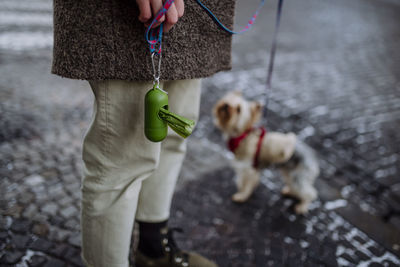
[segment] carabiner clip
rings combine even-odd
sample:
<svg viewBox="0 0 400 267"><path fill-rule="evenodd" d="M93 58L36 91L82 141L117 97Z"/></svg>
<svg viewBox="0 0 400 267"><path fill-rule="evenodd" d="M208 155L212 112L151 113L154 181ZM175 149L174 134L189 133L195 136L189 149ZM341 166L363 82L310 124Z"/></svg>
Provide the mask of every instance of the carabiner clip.
<svg viewBox="0 0 400 267"><path fill-rule="evenodd" d="M157 70L156 67L155 58L154 58L157 53L153 52L151 55L152 66L153 70L153 77L154 79L153 84L157 86L158 89L159 87L159 82L161 74L161 65L162 55L160 54L158 54L159 58L158 59Z"/></svg>

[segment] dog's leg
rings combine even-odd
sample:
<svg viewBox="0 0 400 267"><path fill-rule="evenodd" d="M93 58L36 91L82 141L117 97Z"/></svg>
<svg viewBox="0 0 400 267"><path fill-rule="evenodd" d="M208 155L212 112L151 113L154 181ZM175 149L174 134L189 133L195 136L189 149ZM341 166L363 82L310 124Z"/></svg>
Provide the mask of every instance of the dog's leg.
<svg viewBox="0 0 400 267"><path fill-rule="evenodd" d="M317 192L313 185L315 178L309 169L305 168L300 164L295 170L289 171L281 168L282 177L285 183L285 187L282 189L282 193L299 199L300 203L296 204L294 208L297 214L304 214L308 212L308 208L310 203L317 198Z"/></svg>
<svg viewBox="0 0 400 267"><path fill-rule="evenodd" d="M281 194L286 196L290 196L291 194L290 188L286 185L285 184L281 191Z"/></svg>
<svg viewBox="0 0 400 267"><path fill-rule="evenodd" d="M238 178L239 179L237 184L238 186L238 192L236 193L232 196L232 200L236 202L245 202L251 195L259 183L260 179L260 174L256 169L252 168L243 169Z"/></svg>
<svg viewBox="0 0 400 267"><path fill-rule="evenodd" d="M308 208L311 202L317 198L317 192L315 188L311 185L306 186L302 191L301 189L301 194L299 194L300 199L300 203L295 206L295 212L298 214L305 214L308 212Z"/></svg>
<svg viewBox="0 0 400 267"><path fill-rule="evenodd" d="M298 204L294 206L296 214L306 214L308 213L308 209L309 205L311 202L312 201L304 200L304 199Z"/></svg>
<svg viewBox="0 0 400 267"><path fill-rule="evenodd" d="M284 170L281 170L282 179L284 183L284 186L281 191L281 194L285 196L293 196L293 194L290 187L291 182L289 173Z"/></svg>

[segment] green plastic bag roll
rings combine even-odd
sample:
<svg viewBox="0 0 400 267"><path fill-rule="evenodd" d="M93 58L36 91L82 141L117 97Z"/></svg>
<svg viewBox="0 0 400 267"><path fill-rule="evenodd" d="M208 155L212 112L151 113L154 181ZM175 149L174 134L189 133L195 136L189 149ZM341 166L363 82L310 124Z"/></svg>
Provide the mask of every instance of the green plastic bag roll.
<svg viewBox="0 0 400 267"><path fill-rule="evenodd" d="M194 121L191 120L178 115L173 113L166 109L162 108L160 108L159 115L160 118L168 124L171 128L173 130L182 137L186 138L191 135L195 125Z"/></svg>

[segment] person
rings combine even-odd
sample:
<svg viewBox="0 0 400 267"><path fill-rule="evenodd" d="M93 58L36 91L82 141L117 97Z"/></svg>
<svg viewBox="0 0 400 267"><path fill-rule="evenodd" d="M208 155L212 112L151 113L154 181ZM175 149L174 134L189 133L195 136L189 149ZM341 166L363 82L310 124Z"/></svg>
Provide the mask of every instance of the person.
<svg viewBox="0 0 400 267"><path fill-rule="evenodd" d="M144 98L147 91L152 88L153 74L148 45L144 38L146 27L162 5L162 0L110 0L96 1L54 0L54 40L52 73L66 78L87 80L94 94L93 117L83 141L82 158L85 165L81 189L82 193L81 208L82 258L85 265L97 267L125 267L129 265L128 259L132 229L136 220L139 226L139 244L134 258L136 266L189 266L193 267L216 266L213 262L193 252L185 252L177 248L167 224L174 188L186 150L186 141L170 130L165 140L160 143L154 143L146 139L144 133ZM217 72L231 69L231 35L221 31L194 1L176 0L167 13L160 21L164 22L166 32L163 38L163 48L160 85L169 94L169 107L171 111L196 121L199 114L201 79ZM234 0L207 0L206 4L222 22L232 27L234 14Z"/></svg>

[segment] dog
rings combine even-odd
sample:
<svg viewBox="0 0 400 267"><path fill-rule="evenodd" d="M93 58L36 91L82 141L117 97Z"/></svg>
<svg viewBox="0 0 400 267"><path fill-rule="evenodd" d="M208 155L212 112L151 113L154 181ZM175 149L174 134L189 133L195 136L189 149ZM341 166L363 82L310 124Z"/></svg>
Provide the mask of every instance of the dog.
<svg viewBox="0 0 400 267"><path fill-rule="evenodd" d="M301 201L294 207L296 214L304 214L308 212L309 204L317 198L317 191L314 186L314 182L319 174L319 166L316 154L313 149L298 139L295 133L266 132L264 128L254 126L259 122L262 115L262 105L255 101L249 101L245 100L240 91L234 91L227 94L214 105L213 110L214 123L222 132L225 138L228 142L228 147L233 153L235 157L233 164L236 174L236 178L237 192L232 196L232 200L236 202L246 202L260 182L260 171L264 168L271 167L275 167L280 170L285 185L282 190L282 194L294 197Z"/></svg>

